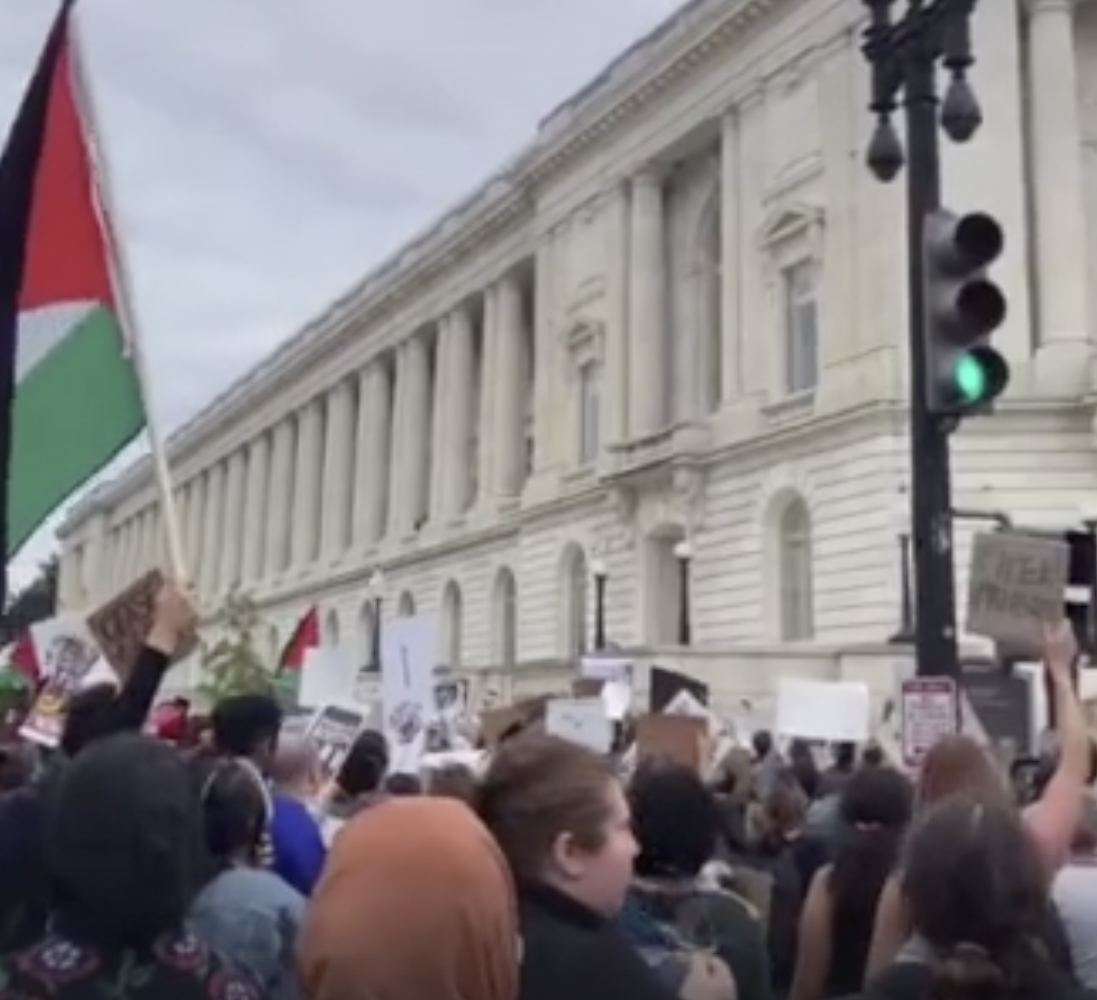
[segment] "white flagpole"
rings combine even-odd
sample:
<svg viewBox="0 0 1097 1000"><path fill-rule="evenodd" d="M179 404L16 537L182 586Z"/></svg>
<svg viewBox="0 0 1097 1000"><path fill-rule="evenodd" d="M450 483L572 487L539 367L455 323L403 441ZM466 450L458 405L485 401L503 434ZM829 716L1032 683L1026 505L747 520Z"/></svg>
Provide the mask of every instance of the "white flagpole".
<svg viewBox="0 0 1097 1000"><path fill-rule="evenodd" d="M109 262L119 321L129 349L145 413L146 431L161 507L161 521L166 541L169 564L172 576L184 586L190 583L186 561L179 514L168 456L151 402L149 373L138 322L133 307L132 284L123 246L115 237L111 220L117 218L112 208L108 168L98 126L99 119L95 111L94 95L87 82L77 40L77 32L73 13L70 17L67 46L76 103L83 123L94 183L93 196L96 200L109 249Z"/></svg>

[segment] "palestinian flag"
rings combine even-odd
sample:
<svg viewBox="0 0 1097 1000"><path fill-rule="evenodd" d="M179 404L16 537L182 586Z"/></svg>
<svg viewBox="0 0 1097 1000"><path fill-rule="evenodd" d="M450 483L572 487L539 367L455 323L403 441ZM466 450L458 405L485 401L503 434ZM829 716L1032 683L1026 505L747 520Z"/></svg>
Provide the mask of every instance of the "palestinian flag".
<svg viewBox="0 0 1097 1000"><path fill-rule="evenodd" d="M299 673L303 667L307 651L321 645L319 614L317 607L312 607L302 616L289 639L282 650L277 667L277 674Z"/></svg>
<svg viewBox="0 0 1097 1000"><path fill-rule="evenodd" d="M0 158L0 475L6 488L0 494L0 544L9 558L67 497L109 462L145 425L139 382L121 326L112 246L95 187L95 136L88 126L86 95L82 94L70 18L72 0L62 4Z"/></svg>

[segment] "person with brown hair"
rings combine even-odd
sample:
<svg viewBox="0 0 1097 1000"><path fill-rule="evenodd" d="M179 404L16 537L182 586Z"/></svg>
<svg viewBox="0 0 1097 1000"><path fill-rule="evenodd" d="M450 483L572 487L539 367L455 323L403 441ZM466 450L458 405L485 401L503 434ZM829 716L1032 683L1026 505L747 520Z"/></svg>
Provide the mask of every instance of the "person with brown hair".
<svg viewBox="0 0 1097 1000"><path fill-rule="evenodd" d="M348 820L336 838L320 881L315 889L298 944L298 967L304 994L310 1000L515 1000L518 978L519 944L513 883L498 847L470 809L455 801L424 797L396 797Z"/></svg>
<svg viewBox="0 0 1097 1000"><path fill-rule="evenodd" d="M602 1000L610 994L636 1000L670 1000L674 997L619 931L616 922L630 886L637 849L628 803L611 762L587 749L554 737L522 733L500 747L480 783L476 804L481 817L500 845L518 885L522 955L519 1000Z"/></svg>
<svg viewBox="0 0 1097 1000"><path fill-rule="evenodd" d="M1090 767L1090 744L1086 720L1072 680L1079 649L1070 622L1065 620L1046 628L1044 666L1051 686L1061 750L1058 766L1038 802L1024 812L1023 823L1049 882L1068 857L1080 814L1080 804ZM1006 782L984 750L968 737L958 736L939 741L926 755L918 785L918 810L924 810L953 795L964 795L994 806L1012 806ZM881 893L866 972L868 978L891 963L910 935L910 917L898 877L891 878ZM1061 937L1061 927L1050 926L1047 932L1055 938Z"/></svg>
<svg viewBox="0 0 1097 1000"><path fill-rule="evenodd" d="M477 790L477 777L468 766L458 763L449 763L430 772L428 780L428 793L433 796L454 799L470 804L474 803Z"/></svg>

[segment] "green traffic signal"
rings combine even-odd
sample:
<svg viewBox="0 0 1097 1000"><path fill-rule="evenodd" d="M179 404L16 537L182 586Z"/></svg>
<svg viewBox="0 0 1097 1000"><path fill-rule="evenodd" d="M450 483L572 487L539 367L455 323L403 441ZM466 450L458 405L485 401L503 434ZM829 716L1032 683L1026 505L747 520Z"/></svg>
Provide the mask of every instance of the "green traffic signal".
<svg viewBox="0 0 1097 1000"><path fill-rule="evenodd" d="M971 354L965 354L958 360L954 374L955 381L958 394L965 405L976 405L986 398L990 379L980 360Z"/></svg>

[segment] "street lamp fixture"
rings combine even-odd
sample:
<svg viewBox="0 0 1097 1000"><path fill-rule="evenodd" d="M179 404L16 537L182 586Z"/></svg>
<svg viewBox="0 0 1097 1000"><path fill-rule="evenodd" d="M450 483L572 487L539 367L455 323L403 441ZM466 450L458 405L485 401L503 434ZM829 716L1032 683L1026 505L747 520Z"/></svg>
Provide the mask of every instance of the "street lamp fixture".
<svg viewBox="0 0 1097 1000"><path fill-rule="evenodd" d="M377 569L370 576L367 583L367 589L371 608L372 626L369 656L366 670L376 673L380 671L381 659L381 647L383 600L385 577L381 570Z"/></svg>
<svg viewBox="0 0 1097 1000"><path fill-rule="evenodd" d="M606 594L609 571L605 559L596 556L590 563L590 569L595 583L595 614L593 643L595 652L602 652L607 648L606 617Z"/></svg>
<svg viewBox="0 0 1097 1000"><path fill-rule="evenodd" d="M693 557L693 548L688 539L682 539L675 545L673 553L678 565L679 582L678 593L678 613L677 634L678 646L691 646L692 638L691 611L691 565Z"/></svg>
<svg viewBox="0 0 1097 1000"><path fill-rule="evenodd" d="M969 142L982 122L982 114L966 75L973 63L971 21L977 0L864 0L870 19L863 37L863 53L871 71L870 106L876 124L867 148L867 167L881 182L893 181L906 167L909 367L911 422L911 560L913 564L913 622L918 672L959 676L957 641L949 435L954 425L930 412L927 400L928 357L924 332L930 312L925 283L927 272L923 243L928 219L942 209L939 128L954 142ZM892 120L901 100L905 119L905 145ZM949 76L944 99L938 101L937 78L939 63Z"/></svg>
<svg viewBox="0 0 1097 1000"><path fill-rule="evenodd" d="M888 639L891 644L907 645L913 642L915 637L913 587L913 569L910 506L909 495L904 488L897 494L893 508L893 531L899 553L900 571L900 601L898 630Z"/></svg>

